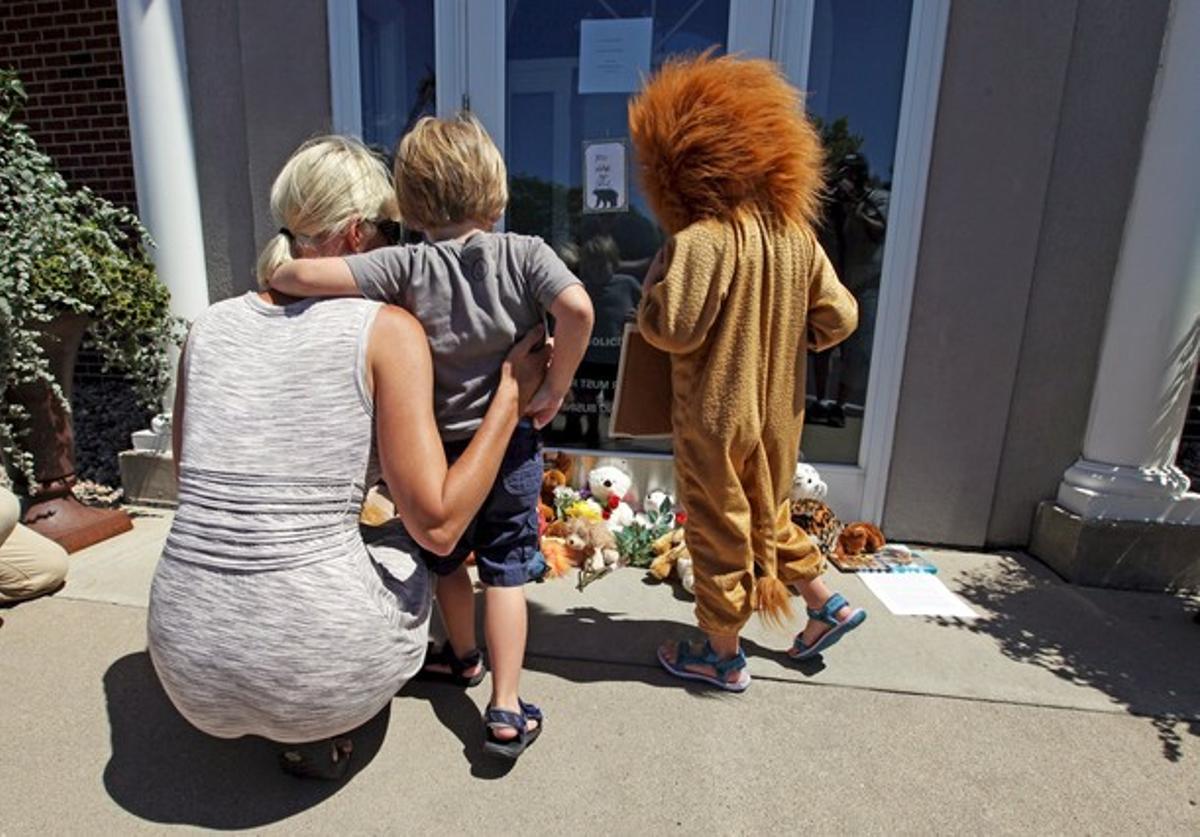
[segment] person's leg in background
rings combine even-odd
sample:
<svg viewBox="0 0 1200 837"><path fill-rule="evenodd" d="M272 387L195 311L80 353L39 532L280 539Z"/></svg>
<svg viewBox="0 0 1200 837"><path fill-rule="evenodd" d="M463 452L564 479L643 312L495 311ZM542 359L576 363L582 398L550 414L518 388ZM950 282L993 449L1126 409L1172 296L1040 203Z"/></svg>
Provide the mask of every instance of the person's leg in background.
<svg viewBox="0 0 1200 837"><path fill-rule="evenodd" d="M61 586L66 575L68 566L66 553L61 546L18 523L20 507L16 497L8 489L0 488L0 603L16 602L51 592Z"/></svg>

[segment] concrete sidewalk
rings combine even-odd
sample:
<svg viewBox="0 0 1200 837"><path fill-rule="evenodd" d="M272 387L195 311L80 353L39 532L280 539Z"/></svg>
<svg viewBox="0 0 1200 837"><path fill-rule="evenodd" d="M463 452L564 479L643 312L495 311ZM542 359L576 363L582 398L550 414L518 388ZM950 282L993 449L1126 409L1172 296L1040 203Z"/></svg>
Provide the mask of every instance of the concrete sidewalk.
<svg viewBox="0 0 1200 837"><path fill-rule="evenodd" d="M341 784L297 782L277 772L269 742L213 740L186 725L162 694L144 650L145 595L170 514L146 511L133 533L74 556L67 587L56 596L0 611L0 703L7 709L0 723L0 835L153 832L172 825L294 833L568 833L597 834L790 832L816 830L880 833L1200 833L1200 629L1185 598L1073 588L1023 557L930 552L944 580L986 617L974 622L891 616L855 577L831 573L831 583L872 614L862 628L821 660L799 668L782 654L790 638L752 623L745 643L756 683L741 697L685 688L658 670L652 651L662 638L691 635L691 602L629 568L578 593L566 580L531 587L531 636L523 692L548 711L547 733L513 768L490 760L480 749L487 684L466 693L441 686L410 686L356 738L354 774Z"/></svg>

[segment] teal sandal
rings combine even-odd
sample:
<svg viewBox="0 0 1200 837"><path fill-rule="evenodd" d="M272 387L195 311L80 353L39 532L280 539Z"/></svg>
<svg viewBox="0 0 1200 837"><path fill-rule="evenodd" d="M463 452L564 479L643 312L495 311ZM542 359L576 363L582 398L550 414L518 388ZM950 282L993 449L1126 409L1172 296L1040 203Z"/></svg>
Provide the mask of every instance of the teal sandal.
<svg viewBox="0 0 1200 837"><path fill-rule="evenodd" d="M657 655L660 663L665 670L676 677L702 682L723 690L738 693L745 691L752 681L747 671L744 676L734 681L728 681L728 675L734 671L744 672L747 664L746 657L740 649L734 657L721 661L709 642L705 641L702 654L694 654L688 641L682 640L677 643L675 659L672 663L659 648ZM687 670L688 665L703 665L712 667L716 671L716 676Z"/></svg>
<svg viewBox="0 0 1200 837"><path fill-rule="evenodd" d="M867 614L865 610L857 608L844 620L839 622L834 615L842 608L848 606L847 600L839 593L834 593L819 610L807 609L808 618L820 621L830 626L828 630L815 640L811 646L806 646L802 640L802 634L797 634L788 655L793 659L803 660L812 658L835 644L847 633L865 621Z"/></svg>

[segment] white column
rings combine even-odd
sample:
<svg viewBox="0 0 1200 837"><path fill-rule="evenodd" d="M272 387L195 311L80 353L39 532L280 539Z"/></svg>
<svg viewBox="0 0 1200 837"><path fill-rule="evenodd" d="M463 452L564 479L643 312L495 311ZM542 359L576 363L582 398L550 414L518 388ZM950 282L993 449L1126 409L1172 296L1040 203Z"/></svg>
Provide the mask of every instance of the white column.
<svg viewBox="0 0 1200 837"><path fill-rule="evenodd" d="M188 95L180 0L118 0L117 4L139 215L157 244L154 257L158 275L171 292L171 312L190 321L208 306L209 300Z"/></svg>
<svg viewBox="0 0 1200 837"><path fill-rule="evenodd" d="M1058 494L1058 504L1088 519L1134 520L1200 524L1200 495L1187 492L1188 480L1173 464L1184 422L1200 344L1200 105L1200 3L1177 0L1172 7L1154 99L1151 104L1142 154L1115 275L1082 458L1065 473Z"/></svg>

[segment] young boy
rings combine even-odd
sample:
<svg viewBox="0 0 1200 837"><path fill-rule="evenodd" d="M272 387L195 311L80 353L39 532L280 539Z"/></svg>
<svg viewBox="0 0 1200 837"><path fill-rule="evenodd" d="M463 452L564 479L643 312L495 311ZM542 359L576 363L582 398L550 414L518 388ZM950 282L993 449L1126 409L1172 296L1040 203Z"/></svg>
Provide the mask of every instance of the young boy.
<svg viewBox="0 0 1200 837"><path fill-rule="evenodd" d="M424 674L469 687L483 680L484 666L476 645L473 589L463 561L472 550L485 591L484 626L492 669L492 697L485 715L486 749L515 759L540 732L542 716L538 707L520 700L518 687L527 633L527 616L523 585L544 566L538 548L537 502L542 476L540 430L555 417L588 344L593 321L593 308L581 283L540 238L490 232L507 205L507 173L500 154L482 126L468 114L449 120L424 117L400 143L394 167L399 209L407 225L422 232L427 241L341 258L297 260L280 267L270 282L274 289L297 296L361 295L406 307L421 321L427 333L435 368L435 410L448 462L459 458L480 423L495 388L503 359L516 339L543 322L546 311L555 318L554 352L544 382L512 438L491 492L463 539L447 557L424 556L440 577L436 595L448 635L448 643L428 657Z"/></svg>

